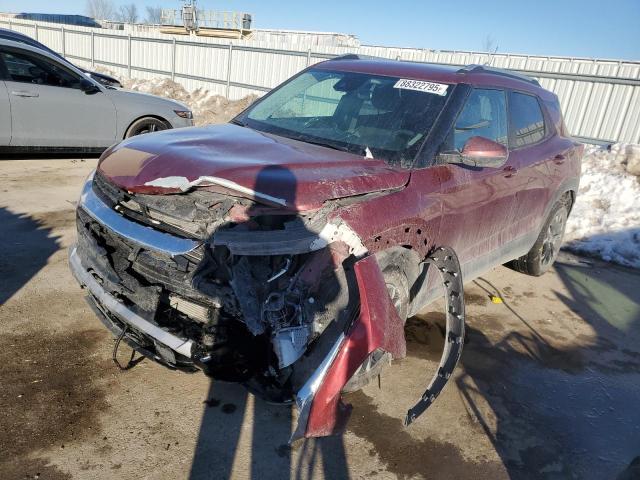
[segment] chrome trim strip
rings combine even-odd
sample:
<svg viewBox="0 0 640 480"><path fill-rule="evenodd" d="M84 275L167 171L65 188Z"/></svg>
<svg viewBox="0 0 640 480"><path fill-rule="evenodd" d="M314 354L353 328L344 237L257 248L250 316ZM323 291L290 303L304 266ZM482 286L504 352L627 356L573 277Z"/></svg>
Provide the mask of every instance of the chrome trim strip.
<svg viewBox="0 0 640 480"><path fill-rule="evenodd" d="M145 247L174 256L182 255L190 252L197 248L201 243L196 241L180 238L137 223L127 219L112 209L97 196L92 188L93 178L93 173L88 178L82 189L78 207L82 209L94 219L127 240Z"/></svg>
<svg viewBox="0 0 640 480"><path fill-rule="evenodd" d="M69 259L70 268L75 278L81 285L86 287L97 300L110 312L115 315L121 320L182 355L191 358L191 351L193 342L190 340L184 340L172 334L167 332L139 316L119 302L111 295L105 291L102 287L87 270L83 267L75 246L70 250Z"/></svg>
<svg viewBox="0 0 640 480"><path fill-rule="evenodd" d="M346 337L342 331L329 352L321 363L296 395L296 402L299 412L297 427L289 441L290 444L296 440L304 437L307 427L311 407L316 393L338 353Z"/></svg>

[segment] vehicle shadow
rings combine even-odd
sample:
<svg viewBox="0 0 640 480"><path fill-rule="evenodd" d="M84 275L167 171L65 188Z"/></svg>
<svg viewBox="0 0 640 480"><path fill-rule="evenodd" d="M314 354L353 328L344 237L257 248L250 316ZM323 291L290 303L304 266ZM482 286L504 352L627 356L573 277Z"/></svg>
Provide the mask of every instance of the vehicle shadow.
<svg viewBox="0 0 640 480"><path fill-rule="evenodd" d="M211 380L190 472L190 480L242 478L263 479L282 479L293 478L301 480L315 477L316 473L321 473L326 479L344 479L349 478L345 447L341 436L300 440L290 446L288 442L296 426L297 419L293 404L270 404L253 395L243 385ZM253 190L277 198L284 198L288 205L295 205L296 191L296 177L291 171L280 166L269 166L262 169L257 176ZM247 211L246 228L254 228L251 218L265 213L258 207L253 207ZM334 279L322 277L323 288L337 283Z"/></svg>
<svg viewBox="0 0 640 480"><path fill-rule="evenodd" d="M189 478L193 480L241 478L264 479L294 479L299 480L315 478L315 474L320 471L326 479L349 479L345 448L342 436L300 440L291 447L288 443L295 422L294 407L287 405L271 405L252 395L241 385L212 381L205 406Z"/></svg>
<svg viewBox="0 0 640 480"><path fill-rule="evenodd" d="M52 235L52 229L46 226L41 222L25 214L14 213L4 207L0 207L0 257L0 305L5 303L47 264L48 258L61 248L59 237Z"/></svg>
<svg viewBox="0 0 640 480"><path fill-rule="evenodd" d="M515 479L616 478L640 453L640 413L636 407L640 402L640 273L607 265L599 268L576 261L561 260L556 263L555 271L563 283L564 290L553 292L568 309L554 314L547 327L531 320L533 313L522 311L511 304L499 288L482 278L475 285L489 294L501 297L509 315L508 326L486 316L468 317L468 342L461 360L463 372L456 381L471 417L475 419L492 443L511 477Z"/></svg>

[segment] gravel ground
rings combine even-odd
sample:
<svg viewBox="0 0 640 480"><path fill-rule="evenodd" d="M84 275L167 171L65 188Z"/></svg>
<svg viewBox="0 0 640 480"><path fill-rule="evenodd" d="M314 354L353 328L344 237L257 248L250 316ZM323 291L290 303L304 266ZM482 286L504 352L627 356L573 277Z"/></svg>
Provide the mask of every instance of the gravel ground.
<svg viewBox="0 0 640 480"><path fill-rule="evenodd" d="M88 307L66 264L66 250L74 238L74 207L82 180L96 164L95 159L11 160L0 161L0 299L0 479L109 479L113 478L170 479L442 478L446 479L567 478L591 479L616 478L640 453L640 281L639 272L564 254L553 270L541 278L530 278L501 267L467 286L468 340L458 372L431 409L408 430L401 425L405 409L420 395L436 365L442 343L442 315L437 307L407 321L408 357L385 370L381 382L347 398L356 407L345 436L286 444L296 415L290 409L264 404L236 386L211 381L202 375L174 372L145 360L128 372L119 372L110 360L114 341ZM493 304L488 295L500 292L506 302ZM630 469L625 478L637 478Z"/></svg>

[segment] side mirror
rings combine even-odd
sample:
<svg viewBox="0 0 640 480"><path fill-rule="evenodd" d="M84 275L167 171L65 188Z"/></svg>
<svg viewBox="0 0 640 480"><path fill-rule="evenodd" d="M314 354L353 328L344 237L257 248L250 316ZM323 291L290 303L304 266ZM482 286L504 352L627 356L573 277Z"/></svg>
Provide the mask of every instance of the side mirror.
<svg viewBox="0 0 640 480"><path fill-rule="evenodd" d="M95 84L87 79L81 79L80 82L80 88L85 94L89 95L97 93L101 91Z"/></svg>
<svg viewBox="0 0 640 480"><path fill-rule="evenodd" d="M480 136L473 136L467 140L460 155L459 160L463 164L476 167L486 167L497 168L502 166L508 160L508 151L506 147L501 144Z"/></svg>

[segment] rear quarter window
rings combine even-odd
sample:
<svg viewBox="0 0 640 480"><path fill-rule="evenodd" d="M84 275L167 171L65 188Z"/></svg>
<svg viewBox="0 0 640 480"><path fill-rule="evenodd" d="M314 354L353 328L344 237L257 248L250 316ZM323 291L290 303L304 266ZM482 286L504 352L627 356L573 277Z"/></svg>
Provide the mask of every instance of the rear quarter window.
<svg viewBox="0 0 640 480"><path fill-rule="evenodd" d="M537 143L544 139L546 131L544 117L539 101L535 96L512 91L510 98L509 106L510 112L511 129L513 138L513 147L518 148Z"/></svg>

